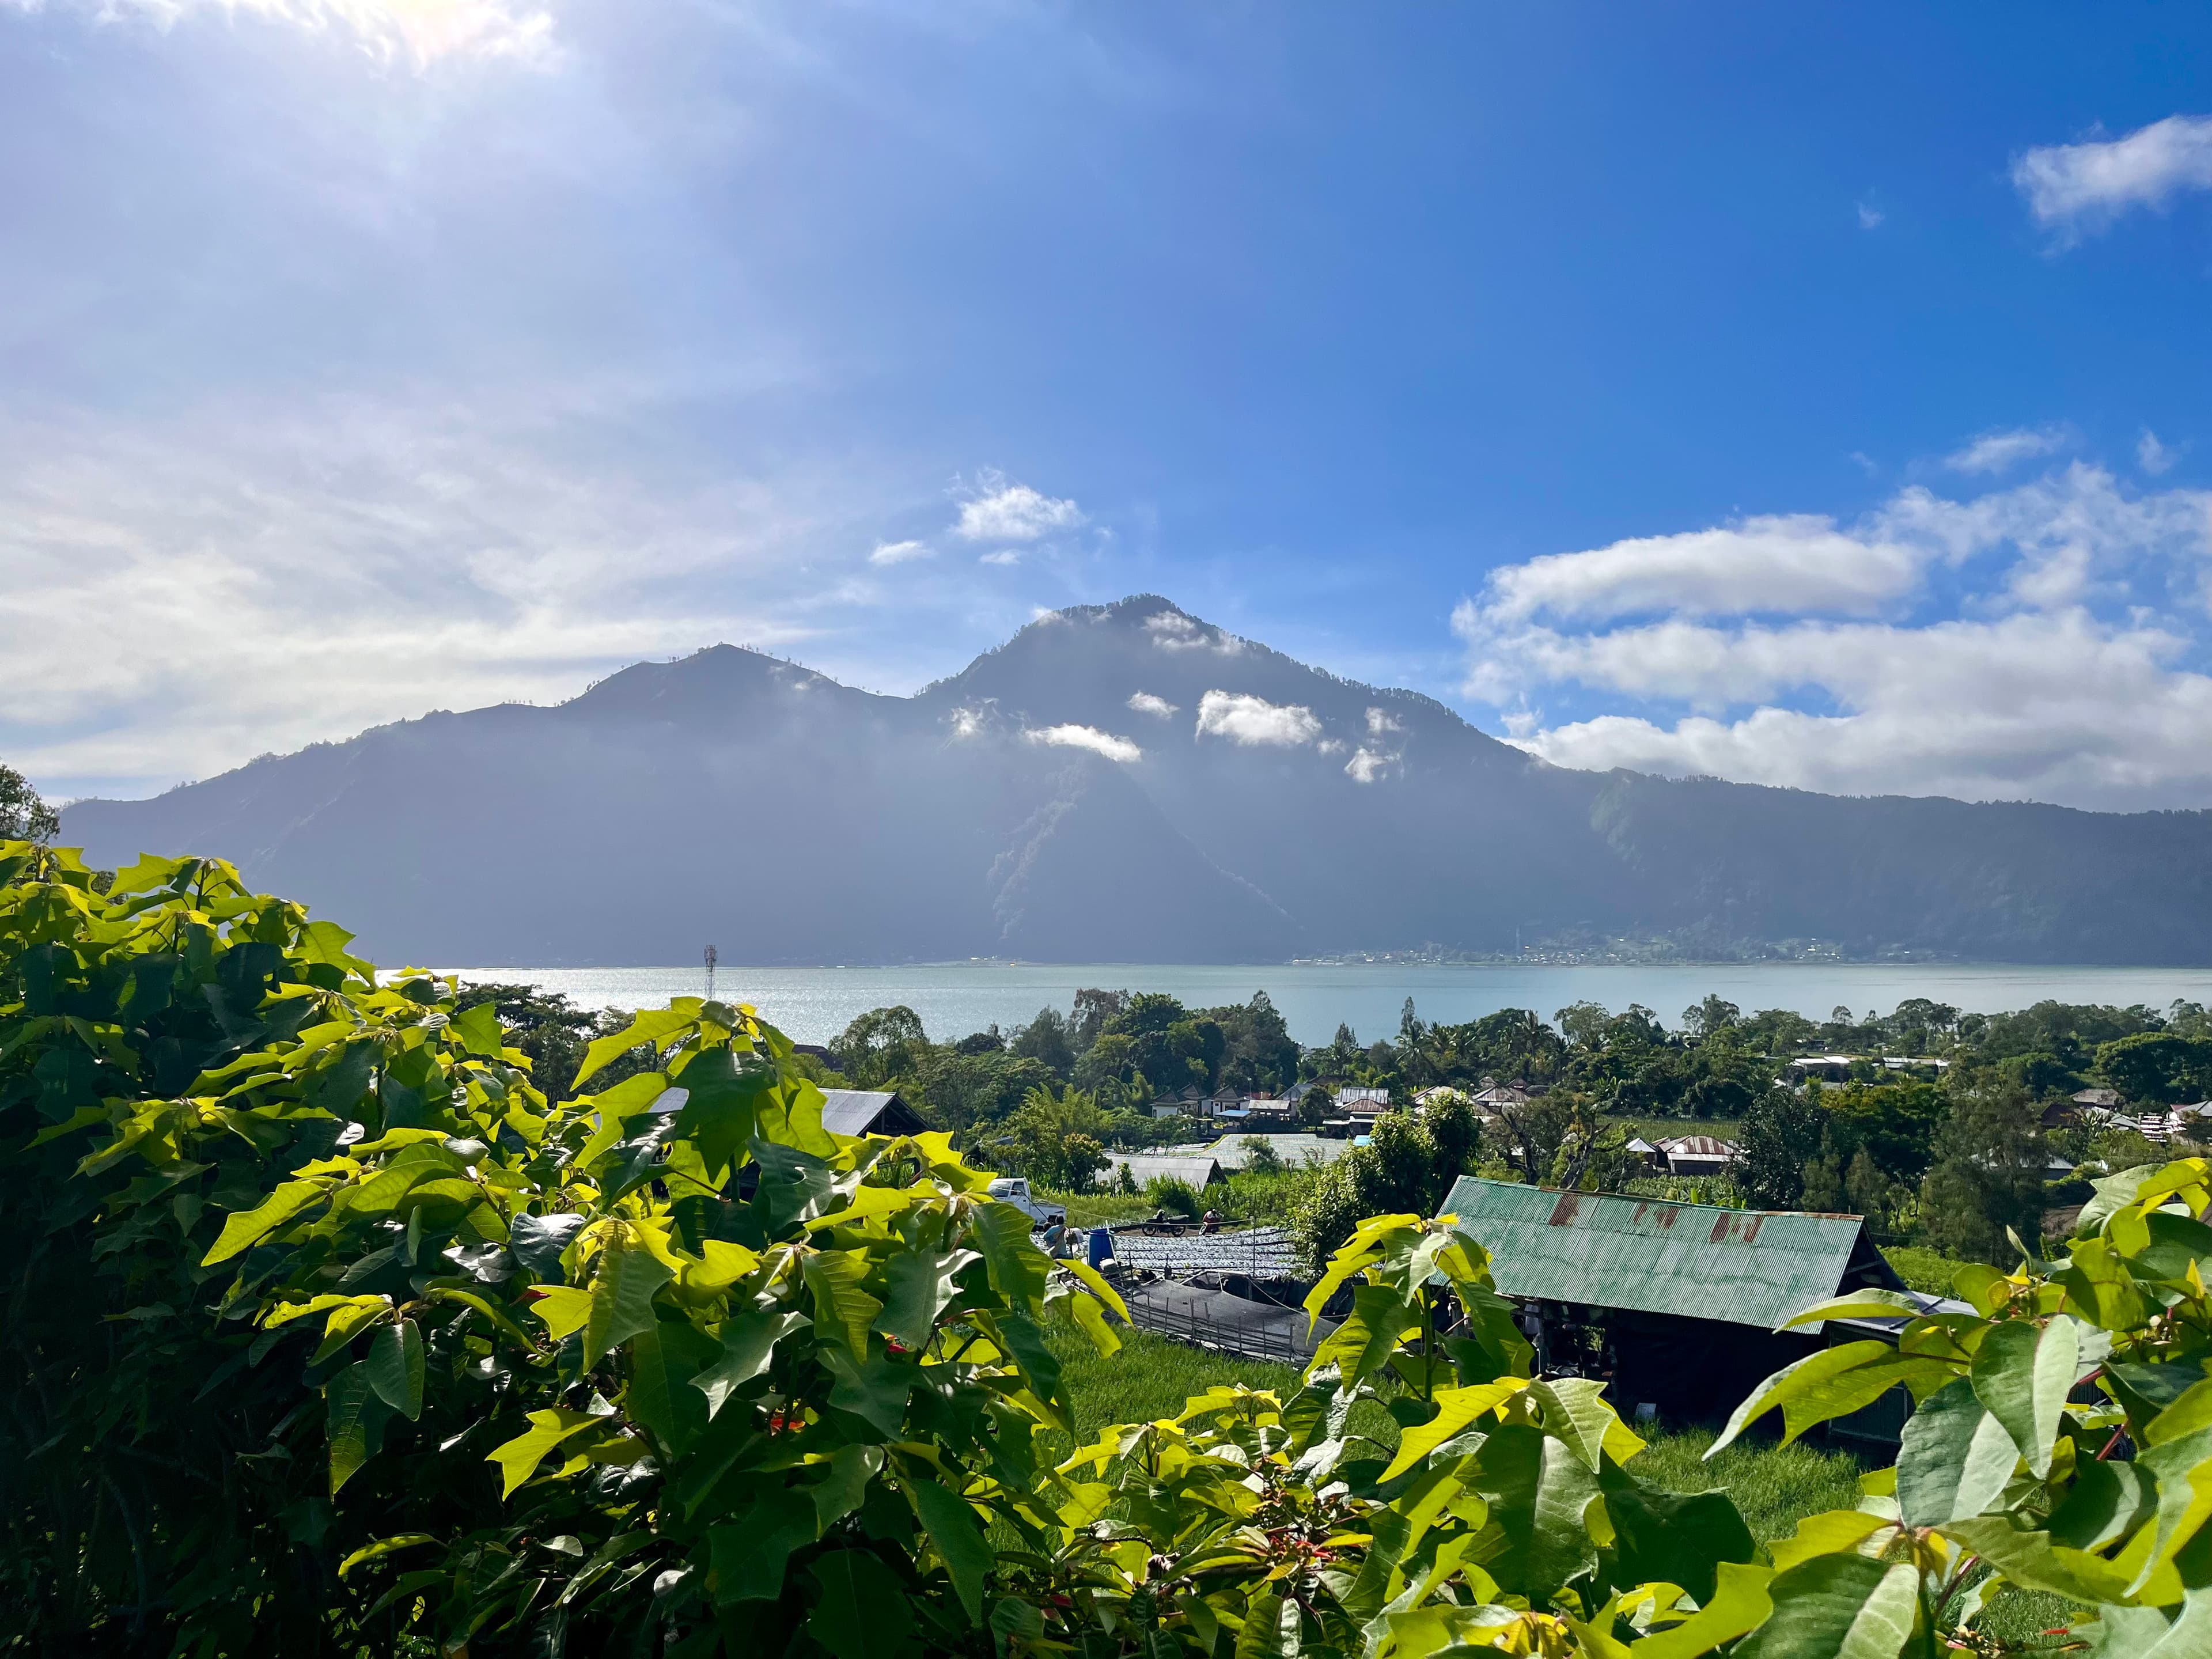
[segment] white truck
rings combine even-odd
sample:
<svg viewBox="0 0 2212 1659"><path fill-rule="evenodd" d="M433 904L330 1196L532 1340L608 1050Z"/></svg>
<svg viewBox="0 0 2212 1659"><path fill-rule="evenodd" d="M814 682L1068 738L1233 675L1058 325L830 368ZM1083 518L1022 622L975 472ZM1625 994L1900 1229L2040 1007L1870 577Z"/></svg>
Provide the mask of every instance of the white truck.
<svg viewBox="0 0 2212 1659"><path fill-rule="evenodd" d="M1011 1205L1030 1217L1034 1229L1040 1227L1065 1226L1066 1220L1066 1206L1041 1201L1032 1195L1029 1180L1018 1177L998 1177L991 1182L988 1194L993 1200Z"/></svg>

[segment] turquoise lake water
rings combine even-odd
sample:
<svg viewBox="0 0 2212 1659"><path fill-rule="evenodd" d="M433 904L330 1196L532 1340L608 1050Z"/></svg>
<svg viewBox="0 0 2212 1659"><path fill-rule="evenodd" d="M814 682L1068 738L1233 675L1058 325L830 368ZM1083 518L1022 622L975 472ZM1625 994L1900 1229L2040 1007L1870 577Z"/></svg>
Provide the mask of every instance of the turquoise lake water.
<svg viewBox="0 0 2212 1659"><path fill-rule="evenodd" d="M866 1009L901 1003L915 1009L932 1038L945 1041L995 1023L1004 1029L1026 1023L1045 1005L1066 1010L1079 987L1169 992L1193 1007L1240 1002L1265 988L1302 1043L1326 1043L1345 1021L1365 1041L1395 1034L1403 1000L1412 996L1423 1019L1455 1024L1506 1007L1533 1008L1546 1017L1576 1000L1595 1000L1617 1011L1639 1002L1675 1025L1683 1009L1714 992L1747 1012L1779 1006L1824 1019L1837 1005L1884 1012L1916 995L1982 1013L2026 1007L2042 1000L2163 1006L2176 998L2212 1001L2212 969L1956 964L1779 963L1645 966L1318 964L1254 967L1172 964L1050 965L976 962L891 968L764 969L721 964L716 994L750 1002L799 1042L825 1042ZM645 1007L702 990L702 968L660 969L459 968L464 978L529 982L589 1006Z"/></svg>

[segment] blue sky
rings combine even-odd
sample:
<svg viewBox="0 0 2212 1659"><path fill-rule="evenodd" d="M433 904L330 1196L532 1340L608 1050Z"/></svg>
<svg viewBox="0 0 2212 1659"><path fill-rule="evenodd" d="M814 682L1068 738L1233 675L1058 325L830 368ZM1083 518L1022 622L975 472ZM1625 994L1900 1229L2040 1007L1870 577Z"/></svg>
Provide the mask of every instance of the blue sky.
<svg viewBox="0 0 2212 1659"><path fill-rule="evenodd" d="M1418 687L1553 759L1796 784L2130 807L2212 805L2212 442L2203 391L2212 338L2212 13L2169 6L1171 7L483 0L1 0L0 650L10 667L0 751L54 793L135 793L429 708L566 696L617 665L723 640L764 645L876 690L914 690L1050 607L1143 591L1349 676Z"/></svg>

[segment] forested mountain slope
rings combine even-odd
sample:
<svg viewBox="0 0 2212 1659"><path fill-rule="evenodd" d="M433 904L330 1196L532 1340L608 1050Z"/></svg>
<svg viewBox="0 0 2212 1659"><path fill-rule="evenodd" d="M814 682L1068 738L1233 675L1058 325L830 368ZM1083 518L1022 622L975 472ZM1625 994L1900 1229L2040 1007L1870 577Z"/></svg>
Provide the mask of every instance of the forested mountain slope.
<svg viewBox="0 0 2212 1659"><path fill-rule="evenodd" d="M438 714L250 765L145 802L81 801L64 813L64 835L106 863L145 851L215 853L238 861L250 881L370 926L363 946L386 960L653 964L689 959L709 939L733 962L864 962L994 956L1066 960L1272 960L1312 950L1441 946L1480 952L1571 933L1674 936L1717 945L1821 937L1863 951L1900 946L2016 961L2212 962L2212 814L2104 815L2037 805L1868 799L1554 769L1482 733L1430 698L1341 681L1146 597L1056 613L913 698L878 696L730 646L624 670L564 705Z"/></svg>

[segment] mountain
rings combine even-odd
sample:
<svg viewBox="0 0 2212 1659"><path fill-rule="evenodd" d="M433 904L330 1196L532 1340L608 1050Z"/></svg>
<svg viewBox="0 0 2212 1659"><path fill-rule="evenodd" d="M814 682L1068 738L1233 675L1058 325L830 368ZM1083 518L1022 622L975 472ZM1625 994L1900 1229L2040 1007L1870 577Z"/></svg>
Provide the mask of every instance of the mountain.
<svg viewBox="0 0 2212 1659"><path fill-rule="evenodd" d="M1487 736L1428 697L1339 679L1146 596L1049 614L954 676L907 698L873 696L790 664L726 646L622 671L566 704L435 714L252 764L143 802L80 801L64 812L64 836L109 865L148 851L222 854L256 883L345 921L380 960L519 964L659 964L690 959L710 939L728 960L761 964L1017 957L1036 960L1264 961L1334 949L1511 951L1517 939L1656 936L1713 950L1819 938L1858 953L1904 949L1996 960L2173 964L2212 963L2212 813L2095 814L2045 805L1864 798L1555 768Z"/></svg>

